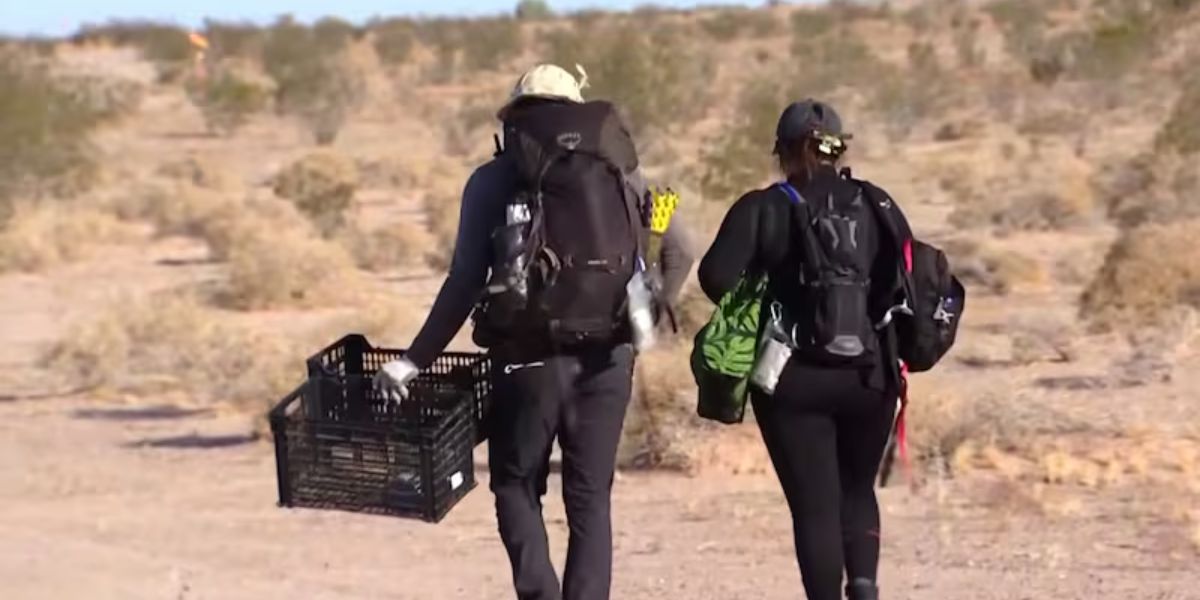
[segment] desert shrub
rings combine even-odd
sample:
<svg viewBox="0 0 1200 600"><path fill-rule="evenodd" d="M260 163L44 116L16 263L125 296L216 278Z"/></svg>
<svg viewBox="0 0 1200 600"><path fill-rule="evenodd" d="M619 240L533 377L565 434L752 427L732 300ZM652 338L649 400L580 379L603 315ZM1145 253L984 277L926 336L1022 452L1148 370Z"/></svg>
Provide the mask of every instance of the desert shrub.
<svg viewBox="0 0 1200 600"><path fill-rule="evenodd" d="M832 32L838 23L837 15L833 11L826 9L806 9L795 12L791 19L792 33L799 39L809 39L821 37Z"/></svg>
<svg viewBox="0 0 1200 600"><path fill-rule="evenodd" d="M18 52L0 49L0 223L4 218L9 200L18 195L35 197L48 193L72 191L86 183L93 167L89 136L92 130L115 114L110 107L99 105L80 91L78 83L53 77L44 64Z"/></svg>
<svg viewBox="0 0 1200 600"><path fill-rule="evenodd" d="M354 25L342 19L335 17L324 17L312 25L312 38L320 47L340 50L346 47L358 34Z"/></svg>
<svg viewBox="0 0 1200 600"><path fill-rule="evenodd" d="M884 76L878 63L868 58L861 59L862 77L871 77L876 81L869 108L883 117L887 134L893 141L900 141L908 137L913 128L934 116L944 114L943 108L953 89L952 80L945 75L932 45L924 43L914 43L908 47L909 70L901 75L891 70Z"/></svg>
<svg viewBox="0 0 1200 600"><path fill-rule="evenodd" d="M1035 259L1018 252L1001 248L991 244L983 244L973 239L954 239L944 244L952 266L955 272L969 288L986 289L995 294L1006 295L1020 287L1042 284L1048 280L1048 273L1045 267Z"/></svg>
<svg viewBox="0 0 1200 600"><path fill-rule="evenodd" d="M1037 417L1046 418L1034 411L1016 407L1006 395L999 393L974 393L943 379L922 375L910 380L910 402L906 420L909 429L910 451L913 460L924 471L935 476L953 477L958 469L970 466L972 455L983 449L1010 448L1037 427Z"/></svg>
<svg viewBox="0 0 1200 600"><path fill-rule="evenodd" d="M956 206L949 218L950 223L960 227L990 226L1003 233L1018 231L1047 231L1060 230L1083 225L1089 222L1096 209L1091 194L1085 189L1079 194L1066 194L1058 191L1040 190L1013 196L1004 200L982 196Z"/></svg>
<svg viewBox="0 0 1200 600"><path fill-rule="evenodd" d="M443 84L454 80L461 75L482 71L496 70L519 57L524 50L524 41L519 20L512 18L501 17L482 19L439 19L419 22L416 29L417 37L423 45L433 50L435 60L427 74L432 83Z"/></svg>
<svg viewBox="0 0 1200 600"><path fill-rule="evenodd" d="M42 359L42 365L81 387L98 387L125 393L161 393L165 391L181 392L197 403L222 403L261 414L303 376L303 369L295 366L302 358L295 348L278 338L232 325L227 314L205 307L192 296L172 292L141 299L121 299L96 316L72 325L68 332Z"/></svg>
<svg viewBox="0 0 1200 600"><path fill-rule="evenodd" d="M436 194L427 194L424 199L424 206L427 218L428 229L433 238L433 243L428 254L428 259L430 266L440 269L448 268L452 258L457 239L459 216L461 206L457 199Z"/></svg>
<svg viewBox="0 0 1200 600"><path fill-rule="evenodd" d="M1200 191L1200 177L1189 157L1168 152L1145 154L1111 165L1099 171L1090 183L1109 217L1121 227L1128 228L1148 223L1162 223L1200 217L1200 205L1195 200Z"/></svg>
<svg viewBox="0 0 1200 600"><path fill-rule="evenodd" d="M261 59L265 37L264 31L259 27L252 24L230 23L208 20L205 24L204 34L210 45L209 53L215 61L219 62L223 59L238 58L253 60Z"/></svg>
<svg viewBox="0 0 1200 600"><path fill-rule="evenodd" d="M700 187L703 198L727 202L736 200L737 195L763 183L775 167L770 155L774 139L774 131L779 112L786 101L786 92L772 78L751 83L742 93L736 118L724 128L716 139L710 141L702 151Z"/></svg>
<svg viewBox="0 0 1200 600"><path fill-rule="evenodd" d="M650 468L687 469L689 460L686 436L690 428L694 427L694 390L691 378L685 375L681 376L680 366L687 364L689 348L685 343L663 347L639 356L634 383L634 393L626 417L619 453L619 464L625 468Z"/></svg>
<svg viewBox="0 0 1200 600"><path fill-rule="evenodd" d="M1194 242L1200 234L1200 220L1191 219L1165 224L1149 224L1125 230L1110 250L1101 268L1085 291L1082 300L1082 314L1094 323L1104 325L1135 325L1157 322L1167 316L1172 309L1181 306L1200 308L1200 247Z"/></svg>
<svg viewBox="0 0 1200 600"><path fill-rule="evenodd" d="M358 176L354 162L336 154L322 152L308 155L287 167L275 177L274 192L279 197L292 201L300 212L307 216L322 234L331 235L345 223L346 212L350 208L358 187Z"/></svg>
<svg viewBox="0 0 1200 600"><path fill-rule="evenodd" d="M680 30L672 28L653 29L615 25L595 25L585 38L574 32L562 31L549 36L544 58L569 69L576 64L586 67L590 88L584 92L589 97L611 100L621 108L635 133L666 130L692 121L702 115L707 108L711 92L709 82L714 67L710 54L698 45L693 38Z"/></svg>
<svg viewBox="0 0 1200 600"><path fill-rule="evenodd" d="M188 38L188 32L179 26L143 21L115 21L105 25L95 26L86 26L75 36L76 40L86 41L93 40L107 41L118 45L136 47L145 58L155 64L161 81L174 81L184 74L188 65L195 55L195 51Z"/></svg>
<svg viewBox="0 0 1200 600"><path fill-rule="evenodd" d="M517 5L515 12L517 18L523 20L546 20L554 17L554 13L545 0L521 0Z"/></svg>
<svg viewBox="0 0 1200 600"><path fill-rule="evenodd" d="M211 156L193 154L181 159L174 160L163 163L155 172L158 176L186 183L199 188L215 190L233 190L237 185L236 175L231 172L218 160Z"/></svg>
<svg viewBox="0 0 1200 600"><path fill-rule="evenodd" d="M1121 77L1154 53L1158 48L1159 28L1149 14L1139 13L1125 13L1121 18L1111 18L1097 25L1078 42L1079 46L1074 55L1073 73L1086 78L1107 79Z"/></svg>
<svg viewBox="0 0 1200 600"><path fill-rule="evenodd" d="M372 29L372 43L376 52L383 64L388 65L398 65L407 62L411 56L416 40L415 27L412 21L405 19L389 19L376 24Z"/></svg>
<svg viewBox="0 0 1200 600"><path fill-rule="evenodd" d="M364 187L383 187L394 188L415 186L418 182L418 175L415 167L410 161L396 157L360 158L356 160L356 168L359 174L360 183Z"/></svg>
<svg viewBox="0 0 1200 600"><path fill-rule="evenodd" d="M1168 119L1162 126L1156 138L1156 146L1161 150L1173 151L1185 155L1192 155L1200 153L1200 77L1193 77L1185 86L1182 94L1176 102Z"/></svg>
<svg viewBox="0 0 1200 600"><path fill-rule="evenodd" d="M8 271L36 272L65 263L85 258L97 245L131 240L133 232L110 214L91 208L82 207L66 202L44 202L33 205L23 205L16 208L4 228L0 230L0 273Z"/></svg>
<svg viewBox="0 0 1200 600"><path fill-rule="evenodd" d="M397 222L368 230L356 225L348 227L339 233L338 239L349 251L358 267L370 271L378 272L404 267L423 265L427 259L426 255L434 241L430 232L414 224L407 222Z"/></svg>
<svg viewBox="0 0 1200 600"><path fill-rule="evenodd" d="M809 97L827 97L840 88L875 87L886 75L898 79L895 69L884 64L857 34L847 27L838 27L833 34L815 37L799 36L794 37L791 49L793 60L793 70L786 78L795 95Z"/></svg>
<svg viewBox="0 0 1200 600"><path fill-rule="evenodd" d="M222 70L207 77L191 79L188 86L189 99L201 111L210 132L221 135L231 135L244 125L255 115L263 111L268 106L269 94L268 90L258 83L241 77L229 70Z"/></svg>
<svg viewBox="0 0 1200 600"><path fill-rule="evenodd" d="M241 310L256 310L282 308L309 308L350 303L358 292L360 281L352 259L342 246L315 236L305 228L280 228L270 219L258 219L255 227L243 227L228 250L229 279L219 299L224 305Z"/></svg>
<svg viewBox="0 0 1200 600"><path fill-rule="evenodd" d="M477 100L459 106L452 118L447 119L443 128L444 146L450 155L469 157L472 159L484 157L478 155L481 151L494 153L494 142L490 134L486 134L481 129L495 121L495 103L490 100L481 102Z"/></svg>
<svg viewBox="0 0 1200 600"><path fill-rule="evenodd" d="M776 16L763 10L731 8L718 11L701 19L699 23L702 30L715 40L722 43L729 42L742 37L751 37L758 39L772 36L780 32L780 25Z"/></svg>
<svg viewBox="0 0 1200 600"><path fill-rule="evenodd" d="M281 113L297 117L309 128L318 144L327 145L333 142L347 119L363 102L367 93L365 76L346 56L339 45L323 46L317 32L285 19L272 27L268 35L263 55L264 67L277 84L275 93L276 107Z"/></svg>

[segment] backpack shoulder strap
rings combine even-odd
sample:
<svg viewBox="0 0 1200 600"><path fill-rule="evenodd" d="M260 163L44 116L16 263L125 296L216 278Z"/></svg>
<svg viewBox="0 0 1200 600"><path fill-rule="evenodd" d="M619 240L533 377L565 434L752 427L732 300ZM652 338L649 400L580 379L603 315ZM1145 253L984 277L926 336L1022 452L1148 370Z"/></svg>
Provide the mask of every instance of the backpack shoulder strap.
<svg viewBox="0 0 1200 600"><path fill-rule="evenodd" d="M887 192L867 181L854 179L866 196L871 209L881 224L887 244L891 247L897 258L897 272L903 300L911 307L915 289L913 278L913 233L907 219L900 208Z"/></svg>
<svg viewBox="0 0 1200 600"><path fill-rule="evenodd" d="M802 276L805 280L812 274L816 273L821 269L823 256L816 240L812 233L810 205L806 197L789 182L785 180L776 185L789 199L793 208L792 213L801 245L801 258L803 263Z"/></svg>

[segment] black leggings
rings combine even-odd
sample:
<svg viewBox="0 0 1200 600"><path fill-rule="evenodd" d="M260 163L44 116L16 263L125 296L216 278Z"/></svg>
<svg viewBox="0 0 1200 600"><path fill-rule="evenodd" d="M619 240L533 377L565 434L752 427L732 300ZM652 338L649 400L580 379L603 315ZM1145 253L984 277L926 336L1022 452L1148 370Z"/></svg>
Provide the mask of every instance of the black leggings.
<svg viewBox="0 0 1200 600"><path fill-rule="evenodd" d="M792 362L785 370L773 397L755 393L753 404L758 423L787 500L792 516L797 557L808 600L840 600L844 570L850 581L876 579L880 550L880 515L873 486L893 422L896 396L867 386L860 371L812 367Z"/></svg>

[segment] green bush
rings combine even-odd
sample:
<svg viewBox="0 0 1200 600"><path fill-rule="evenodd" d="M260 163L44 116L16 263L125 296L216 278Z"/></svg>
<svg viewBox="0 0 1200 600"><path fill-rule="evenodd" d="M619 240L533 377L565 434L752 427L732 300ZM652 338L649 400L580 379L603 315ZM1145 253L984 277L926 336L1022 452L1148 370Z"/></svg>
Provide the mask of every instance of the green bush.
<svg viewBox="0 0 1200 600"><path fill-rule="evenodd" d="M312 25L312 33L314 41L321 47L335 51L339 51L345 48L358 34L357 28L347 21L334 17L325 17Z"/></svg>
<svg viewBox="0 0 1200 600"><path fill-rule="evenodd" d="M227 23L211 20L206 22L204 33L210 44L209 54L212 60L217 61L228 58L239 58L253 60L261 59L265 35L262 29L255 25L251 24Z"/></svg>
<svg viewBox="0 0 1200 600"><path fill-rule="evenodd" d="M222 71L198 80L192 80L188 86L189 97L193 104L202 111L207 126L212 133L222 135L231 135L248 122L250 118L266 109L269 98L268 91L260 84L244 79L229 71Z"/></svg>
<svg viewBox="0 0 1200 600"><path fill-rule="evenodd" d="M516 7L515 14L518 19L525 20L546 20L554 17L554 13L545 0L521 0Z"/></svg>
<svg viewBox="0 0 1200 600"><path fill-rule="evenodd" d="M19 195L38 196L59 191L85 183L93 168L89 135L96 126L118 114L118 107L98 103L86 93L87 84L53 77L42 62L17 51L0 49L0 221L6 219L12 197Z"/></svg>
<svg viewBox="0 0 1200 600"><path fill-rule="evenodd" d="M416 41L415 27L411 20L403 19L391 19L375 24L372 30L372 41L376 52L382 62L386 65L397 65L405 63L410 57Z"/></svg>
<svg viewBox="0 0 1200 600"><path fill-rule="evenodd" d="M621 108L635 133L667 130L700 117L708 106L711 92L709 84L714 68L710 55L696 44L685 32L672 28L642 29L615 24L597 25L591 28L586 39L574 32L564 31L549 36L545 59L570 70L572 65L578 64L586 67L590 87L584 92L586 97L613 101Z"/></svg>
<svg viewBox="0 0 1200 600"><path fill-rule="evenodd" d="M361 105L366 96L366 83L364 74L348 61L344 51L335 47L321 47L316 30L300 26L289 19L283 19L270 30L264 50L264 66L267 72L276 82L276 107L281 113L297 117L309 128L318 144L327 145L333 142L351 113Z"/></svg>

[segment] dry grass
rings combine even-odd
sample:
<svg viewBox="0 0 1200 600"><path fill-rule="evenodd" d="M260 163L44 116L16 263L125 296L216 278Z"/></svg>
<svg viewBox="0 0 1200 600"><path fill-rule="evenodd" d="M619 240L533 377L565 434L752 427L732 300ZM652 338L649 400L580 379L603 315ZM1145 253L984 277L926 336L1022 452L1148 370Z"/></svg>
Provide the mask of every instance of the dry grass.
<svg viewBox="0 0 1200 600"><path fill-rule="evenodd" d="M43 359L43 365L81 387L98 387L116 392L144 394L171 391L182 392L192 401L203 404L226 403L236 408L262 413L303 376L302 356L291 356L296 350L281 339L250 332L230 324L228 316L204 306L191 296L170 293L149 298L124 299L74 327Z"/></svg>
<svg viewBox="0 0 1200 600"><path fill-rule="evenodd" d="M351 303L361 290L362 282L352 258L342 246L323 239L302 228L279 229L271 220L261 219L245 225L228 250L229 279L220 299L225 305L242 310L256 310L282 308L309 308Z"/></svg>
<svg viewBox="0 0 1200 600"><path fill-rule="evenodd" d="M209 131L217 135L231 136L258 114L266 110L269 104L271 90L260 82L254 81L228 69L219 69L217 73L212 73L202 79L193 78L187 85L189 99L201 111Z"/></svg>
<svg viewBox="0 0 1200 600"><path fill-rule="evenodd" d="M634 383L634 393L626 417L619 454L619 464L625 468L657 468L683 470L690 466L687 433L699 424L695 414L695 389L690 376L684 369L691 349L690 343L663 347L639 356Z"/></svg>
<svg viewBox="0 0 1200 600"><path fill-rule="evenodd" d="M1049 273L1045 265L1030 256L989 243L982 243L973 239L957 239L948 242L944 245L956 273L969 287L981 287L1002 295L1024 287L1042 285L1049 281Z"/></svg>
<svg viewBox="0 0 1200 600"><path fill-rule="evenodd" d="M60 201L18 206L0 233L0 273L11 271L36 272L65 263L85 259L98 245L130 241L136 234L130 227L109 214L93 208L82 207L73 202Z"/></svg>
<svg viewBox="0 0 1200 600"><path fill-rule="evenodd" d="M111 211L122 219L148 222L153 225L159 235L195 237L204 240L209 244L212 257L220 261L227 258L229 247L237 233L237 224L251 218L253 211L239 196L186 184L177 184L162 186L154 185L117 198L112 204Z"/></svg>
<svg viewBox="0 0 1200 600"><path fill-rule="evenodd" d="M282 113L299 119L313 135L317 144L326 145L334 142L347 120L365 101L367 91L365 75L357 64L344 51L349 39L343 27L309 28L284 17L270 29L266 37L263 52L263 66L276 84L275 93L276 109Z"/></svg>
<svg viewBox="0 0 1200 600"><path fill-rule="evenodd" d="M156 171L157 175L170 179L179 181L200 188L223 191L231 191L236 190L238 182L236 177L220 160L208 155L189 155L184 158L163 163Z"/></svg>
<svg viewBox="0 0 1200 600"><path fill-rule="evenodd" d="M1120 227L1128 228L1147 223L1169 223L1184 219L1200 217L1200 204L1194 201L1200 190L1200 176L1194 167L1194 162L1187 157L1174 152L1165 151L1152 154L1142 154L1099 170L1092 180L1095 192L1106 209L1109 217Z"/></svg>
<svg viewBox="0 0 1200 600"><path fill-rule="evenodd" d="M1200 235L1200 219L1192 219L1168 224L1149 224L1125 231L1110 250L1102 267L1082 297L1082 314L1096 324L1108 326L1131 326L1164 321L1176 307L1187 306L1200 309L1200 247L1195 242Z"/></svg>
<svg viewBox="0 0 1200 600"><path fill-rule="evenodd" d="M632 26L620 22L592 25L584 37L576 31L558 31L546 37L548 47L541 51L542 59L562 65L584 64L589 75L590 89L586 92L590 97L611 100L622 110L635 133L658 132L686 124L702 116L712 100L711 80L716 69L710 52L684 30L665 26L657 27Z"/></svg>
<svg viewBox="0 0 1200 600"><path fill-rule="evenodd" d="M936 471L948 473L963 469L977 448L992 446L998 441L1003 423L999 418L1004 408L1003 400L998 396L973 396L951 386L948 381L928 376L913 376L910 382L910 402L907 416L911 455L915 461L926 463Z"/></svg>
<svg viewBox="0 0 1200 600"><path fill-rule="evenodd" d="M74 79L55 75L46 60L17 49L0 46L0 224L11 208L9 204L15 197L36 197L52 194L69 194L87 187L94 178L94 153L89 136L97 127L132 109L134 101L110 98L104 81L97 79Z"/></svg>
<svg viewBox="0 0 1200 600"><path fill-rule="evenodd" d="M345 224L347 211L351 205L358 187L358 174L354 162L340 155L328 152L318 152L306 156L284 169L275 177L274 190L277 196L292 201L300 212L308 216L318 230L327 236L332 235Z"/></svg>
<svg viewBox="0 0 1200 600"><path fill-rule="evenodd" d="M1163 125L1158 135L1156 143L1159 148L1178 152L1187 155L1193 155L1200 152L1200 77L1193 76L1175 105L1169 118Z"/></svg>
<svg viewBox="0 0 1200 600"><path fill-rule="evenodd" d="M443 269L448 268L452 258L457 236L459 216L461 208L461 203L452 197L434 194L426 194L424 201L424 205L427 216L428 229L433 237L433 244L428 255L429 264L434 268Z"/></svg>
<svg viewBox="0 0 1200 600"><path fill-rule="evenodd" d="M356 225L348 226L338 234L338 241L347 248L359 267L371 271L385 271L403 267L411 267L426 264L428 251L433 245L434 238L427 230L408 222L399 222L368 230Z"/></svg>

